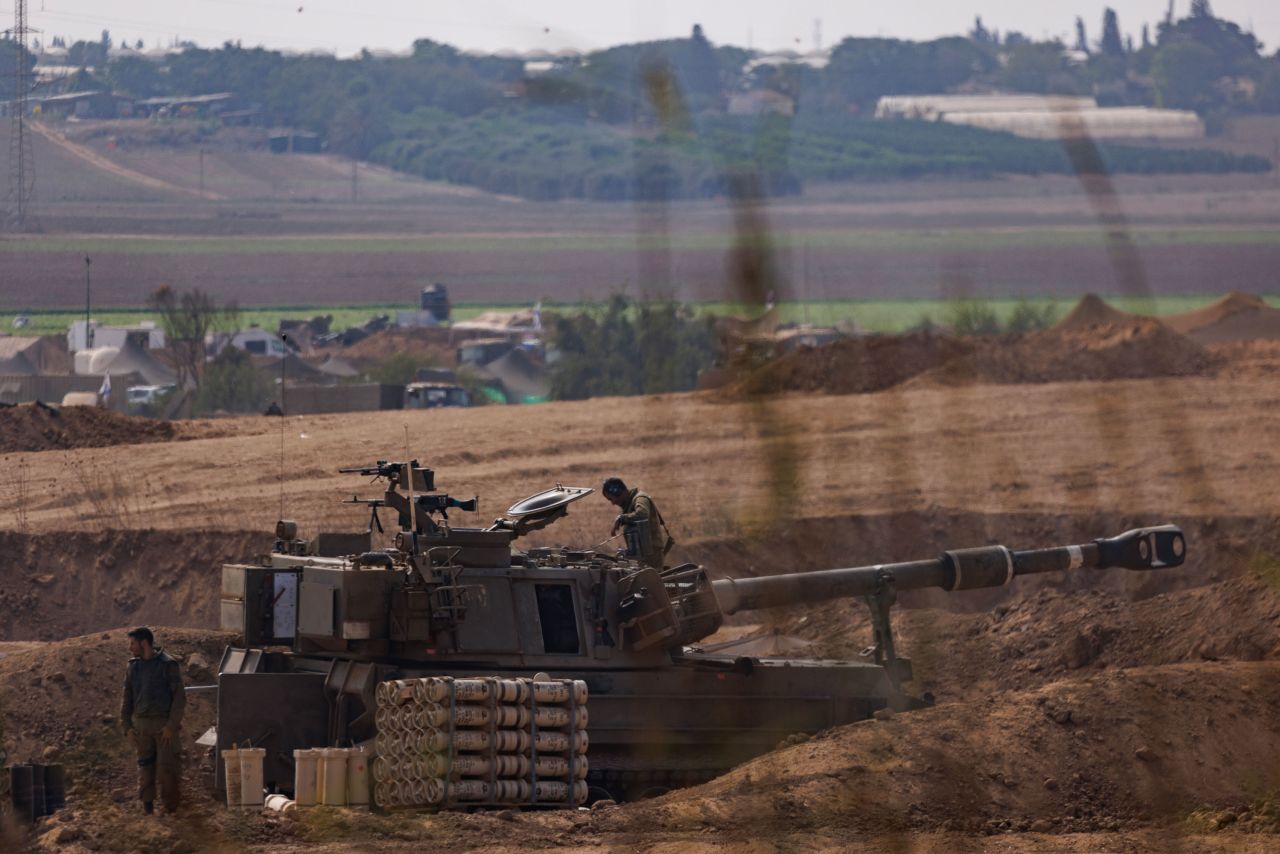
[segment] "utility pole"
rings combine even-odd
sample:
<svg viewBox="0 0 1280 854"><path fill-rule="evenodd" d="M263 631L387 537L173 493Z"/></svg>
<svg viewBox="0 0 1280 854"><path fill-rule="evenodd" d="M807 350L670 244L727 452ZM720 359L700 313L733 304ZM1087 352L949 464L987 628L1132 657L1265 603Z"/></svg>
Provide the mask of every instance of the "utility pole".
<svg viewBox="0 0 1280 854"><path fill-rule="evenodd" d="M358 160L353 156L351 167L351 181L352 203L358 202Z"/></svg>
<svg viewBox="0 0 1280 854"><path fill-rule="evenodd" d="M199 159L199 191L202 197L205 192L205 151L202 146L198 151Z"/></svg>
<svg viewBox="0 0 1280 854"><path fill-rule="evenodd" d="M85 256L86 274L86 297L85 320L85 349L91 349L93 346L93 331L91 326L90 313L91 304L90 300L91 288L91 260L89 256Z"/></svg>
<svg viewBox="0 0 1280 854"><path fill-rule="evenodd" d="M12 111L9 158L9 194L10 202L6 225L13 231L29 231L34 225L31 207L34 198L35 182L35 171L30 132L27 123L30 90L34 87L29 49L30 30L28 26L26 0L15 0L14 27L7 34L16 49L12 77L14 96L10 106Z"/></svg>

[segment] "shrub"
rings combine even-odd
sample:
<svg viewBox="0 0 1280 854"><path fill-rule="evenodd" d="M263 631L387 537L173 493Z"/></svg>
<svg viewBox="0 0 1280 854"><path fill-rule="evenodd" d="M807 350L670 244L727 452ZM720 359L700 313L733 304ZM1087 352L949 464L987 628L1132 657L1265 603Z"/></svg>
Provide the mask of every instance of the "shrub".
<svg viewBox="0 0 1280 854"><path fill-rule="evenodd" d="M207 414L215 412L260 412L266 408L275 394L274 384L263 372L254 367L248 355L240 349L228 346L207 366L194 398L193 409L196 414Z"/></svg>

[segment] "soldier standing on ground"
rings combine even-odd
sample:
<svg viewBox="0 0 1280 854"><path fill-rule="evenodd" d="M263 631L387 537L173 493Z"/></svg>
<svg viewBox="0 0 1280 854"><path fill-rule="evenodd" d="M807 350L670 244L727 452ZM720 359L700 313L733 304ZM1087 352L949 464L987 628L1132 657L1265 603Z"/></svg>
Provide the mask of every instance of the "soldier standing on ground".
<svg viewBox="0 0 1280 854"><path fill-rule="evenodd" d="M153 813L158 778L166 813L176 812L180 802L179 730L186 700L178 662L161 649L154 647L154 635L148 627L138 627L129 632L131 658L128 664L124 684L121 720L126 733L136 750L139 775L139 794L146 814Z"/></svg>
<svg viewBox="0 0 1280 854"><path fill-rule="evenodd" d="M662 570L665 556L674 544L661 515L651 497L637 489L629 489L619 477L611 477L603 482L602 493L605 498L623 510L615 519L610 535L616 535L621 528L625 534L627 546L626 553L647 565Z"/></svg>

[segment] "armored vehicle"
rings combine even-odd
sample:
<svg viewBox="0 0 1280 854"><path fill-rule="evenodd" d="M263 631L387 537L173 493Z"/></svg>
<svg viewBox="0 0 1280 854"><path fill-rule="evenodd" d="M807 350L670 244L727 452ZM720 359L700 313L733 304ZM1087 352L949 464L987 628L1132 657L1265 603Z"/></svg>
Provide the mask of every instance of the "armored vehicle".
<svg viewBox="0 0 1280 854"><path fill-rule="evenodd" d="M347 471L387 481L382 497L352 501L370 507L369 531L356 534L324 534L303 540L294 522L278 522L273 550L257 563L222 567L222 626L242 634L245 646L228 649L219 668L217 744L266 747L265 783L289 790L293 749L356 743L375 736L375 687L385 680L435 675L534 675L585 680L590 690L589 757L592 796L624 798L704 780L775 746L785 738L871 717L879 709L906 710L929 702L908 693L912 665L895 650L889 615L897 590L934 587L949 591L1005 585L1022 575L1118 568L1143 571L1176 566L1184 561L1183 533L1173 525L1144 528L1083 544L1024 551L997 546L951 550L924 561L714 581L703 567L687 564L656 570L615 552L551 547L517 548L519 539L556 521L593 489L557 486L520 501L487 528L454 526L448 513L477 510L476 499L461 501L436 490L433 470L413 462L385 462ZM865 660L843 661L749 657L697 646L735 612L861 596L869 606L874 637ZM378 511L397 516L395 531L384 531ZM373 549L375 529L393 545Z"/></svg>

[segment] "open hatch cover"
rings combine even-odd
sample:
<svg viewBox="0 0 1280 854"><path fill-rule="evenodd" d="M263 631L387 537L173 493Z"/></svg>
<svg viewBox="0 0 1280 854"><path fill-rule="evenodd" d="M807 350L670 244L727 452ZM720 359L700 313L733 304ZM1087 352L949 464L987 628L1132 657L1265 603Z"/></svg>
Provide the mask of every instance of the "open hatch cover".
<svg viewBox="0 0 1280 854"><path fill-rule="evenodd" d="M545 514L565 506L594 492L594 488L568 487L558 484L554 488L548 489L530 496L512 505L506 512L507 517L515 519Z"/></svg>

